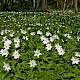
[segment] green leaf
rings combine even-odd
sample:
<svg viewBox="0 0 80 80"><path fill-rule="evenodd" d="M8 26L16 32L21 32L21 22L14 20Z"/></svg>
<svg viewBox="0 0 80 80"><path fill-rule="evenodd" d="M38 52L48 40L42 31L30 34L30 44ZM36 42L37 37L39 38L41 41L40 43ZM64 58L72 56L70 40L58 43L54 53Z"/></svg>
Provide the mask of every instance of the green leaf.
<svg viewBox="0 0 80 80"><path fill-rule="evenodd" d="M74 73L65 73L64 76L64 78L76 77L76 74Z"/></svg>

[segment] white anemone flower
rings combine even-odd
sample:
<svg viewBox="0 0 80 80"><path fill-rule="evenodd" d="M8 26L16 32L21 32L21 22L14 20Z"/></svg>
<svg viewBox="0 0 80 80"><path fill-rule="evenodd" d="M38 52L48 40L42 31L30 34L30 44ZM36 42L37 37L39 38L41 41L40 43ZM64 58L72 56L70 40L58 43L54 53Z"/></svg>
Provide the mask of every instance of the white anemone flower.
<svg viewBox="0 0 80 80"><path fill-rule="evenodd" d="M50 37L50 42L53 42L54 40L54 38L52 37Z"/></svg>
<svg viewBox="0 0 80 80"><path fill-rule="evenodd" d="M63 47L58 44L55 44L55 48L58 50L59 50Z"/></svg>
<svg viewBox="0 0 80 80"><path fill-rule="evenodd" d="M78 57L80 57L80 53L79 52L75 52L75 56Z"/></svg>
<svg viewBox="0 0 80 80"><path fill-rule="evenodd" d="M15 33L16 32L12 32L9 34L11 38L12 37L13 37Z"/></svg>
<svg viewBox="0 0 80 80"><path fill-rule="evenodd" d="M6 30L4 30L7 35L8 31L9 30L4 29Z"/></svg>
<svg viewBox="0 0 80 80"><path fill-rule="evenodd" d="M26 34L27 33L26 30L20 29L22 34Z"/></svg>
<svg viewBox="0 0 80 80"><path fill-rule="evenodd" d="M44 38L43 43L44 44L48 44L49 42L48 38Z"/></svg>
<svg viewBox="0 0 80 80"><path fill-rule="evenodd" d="M29 65L30 63L30 67L35 67L37 65L35 60L30 60Z"/></svg>
<svg viewBox="0 0 80 80"><path fill-rule="evenodd" d="M14 38L14 43L20 43L20 41L19 37L15 37L17 38Z"/></svg>
<svg viewBox="0 0 80 80"><path fill-rule="evenodd" d="M10 47L11 46L7 43L4 43L4 44L3 48L8 50Z"/></svg>
<svg viewBox="0 0 80 80"><path fill-rule="evenodd" d="M78 64L80 62L79 58L73 57L71 58L72 64Z"/></svg>
<svg viewBox="0 0 80 80"><path fill-rule="evenodd" d="M10 45L12 42L12 41L8 39L4 42L7 43Z"/></svg>
<svg viewBox="0 0 80 80"><path fill-rule="evenodd" d="M52 49L51 42L50 44L46 44L46 48L48 52L49 51Z"/></svg>
<svg viewBox="0 0 80 80"><path fill-rule="evenodd" d="M26 40L25 39L25 37L24 35L22 39Z"/></svg>
<svg viewBox="0 0 80 80"><path fill-rule="evenodd" d="M26 40L30 39L26 36L22 36L24 37L22 39Z"/></svg>
<svg viewBox="0 0 80 80"><path fill-rule="evenodd" d="M40 55L42 55L40 52L40 50L36 49L37 50L33 52L35 53L34 56L37 56L39 58Z"/></svg>
<svg viewBox="0 0 80 80"><path fill-rule="evenodd" d="M25 40L28 40L29 39L26 35L25 38Z"/></svg>
<svg viewBox="0 0 80 80"><path fill-rule="evenodd" d="M26 29L30 30L32 28L29 27Z"/></svg>
<svg viewBox="0 0 80 80"><path fill-rule="evenodd" d="M4 36L2 42L5 42L7 40L7 36Z"/></svg>
<svg viewBox="0 0 80 80"><path fill-rule="evenodd" d="M35 36L35 32L34 32L29 33L33 36L34 34Z"/></svg>
<svg viewBox="0 0 80 80"><path fill-rule="evenodd" d="M48 31L47 33L46 31L46 36L51 36L52 34Z"/></svg>
<svg viewBox="0 0 80 80"><path fill-rule="evenodd" d="M52 37L55 39L59 39L58 35L54 34Z"/></svg>
<svg viewBox="0 0 80 80"><path fill-rule="evenodd" d="M14 54L12 55L14 58L15 59L19 59L20 55L18 50L15 50Z"/></svg>
<svg viewBox="0 0 80 80"><path fill-rule="evenodd" d="M13 42L11 40L7 39L5 39L4 42L4 44L7 44L9 45Z"/></svg>
<svg viewBox="0 0 80 80"><path fill-rule="evenodd" d="M48 30L49 30L49 27L45 28Z"/></svg>
<svg viewBox="0 0 80 80"><path fill-rule="evenodd" d="M37 33L37 34L42 35L42 31L38 30Z"/></svg>
<svg viewBox="0 0 80 80"><path fill-rule="evenodd" d="M41 41L42 41L46 38L43 34L42 36L40 36Z"/></svg>
<svg viewBox="0 0 80 80"><path fill-rule="evenodd" d="M4 66L3 67L7 72L11 70L10 65L7 63L3 62Z"/></svg>
<svg viewBox="0 0 80 80"><path fill-rule="evenodd" d="M62 55L63 56L65 52L65 51L66 50L62 49L58 51L58 55Z"/></svg>
<svg viewBox="0 0 80 80"><path fill-rule="evenodd" d="M4 35L5 31L3 29L0 33L2 35Z"/></svg>
<svg viewBox="0 0 80 80"><path fill-rule="evenodd" d="M15 48L19 48L20 46L20 44L18 43L16 43L14 44Z"/></svg>
<svg viewBox="0 0 80 80"><path fill-rule="evenodd" d="M77 36L77 41L80 41L80 36Z"/></svg>
<svg viewBox="0 0 80 80"><path fill-rule="evenodd" d="M0 54L3 54L1 55L7 57L9 53L7 49L1 49L0 52Z"/></svg>

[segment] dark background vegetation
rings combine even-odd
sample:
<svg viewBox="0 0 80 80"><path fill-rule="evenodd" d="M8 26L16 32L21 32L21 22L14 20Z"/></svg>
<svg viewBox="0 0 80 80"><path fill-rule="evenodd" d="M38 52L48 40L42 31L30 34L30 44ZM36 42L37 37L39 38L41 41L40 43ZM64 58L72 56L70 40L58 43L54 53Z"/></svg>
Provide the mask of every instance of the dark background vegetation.
<svg viewBox="0 0 80 80"><path fill-rule="evenodd" d="M80 7L80 0L0 0L0 11L44 11L57 10L74 10L79 11Z"/></svg>

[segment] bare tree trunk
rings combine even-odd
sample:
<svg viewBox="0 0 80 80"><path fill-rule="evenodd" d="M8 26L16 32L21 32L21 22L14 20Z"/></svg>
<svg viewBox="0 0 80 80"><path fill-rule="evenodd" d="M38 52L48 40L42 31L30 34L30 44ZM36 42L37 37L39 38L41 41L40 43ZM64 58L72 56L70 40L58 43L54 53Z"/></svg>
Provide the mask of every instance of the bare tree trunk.
<svg viewBox="0 0 80 80"><path fill-rule="evenodd" d="M66 5L67 0L65 0L64 3L63 10L63 14L64 12Z"/></svg>
<svg viewBox="0 0 80 80"><path fill-rule="evenodd" d="M57 0L57 9L59 6L59 0Z"/></svg>
<svg viewBox="0 0 80 80"><path fill-rule="evenodd" d="M46 3L46 0L43 0L43 2L42 6L44 7Z"/></svg>
<svg viewBox="0 0 80 80"><path fill-rule="evenodd" d="M40 7L39 6L40 0L36 0L36 8Z"/></svg>
<svg viewBox="0 0 80 80"><path fill-rule="evenodd" d="M73 5L74 0L73 2L73 0L72 1L71 5Z"/></svg>
<svg viewBox="0 0 80 80"><path fill-rule="evenodd" d="M75 13L77 13L78 12L77 1L78 0L74 0L74 1Z"/></svg>
<svg viewBox="0 0 80 80"><path fill-rule="evenodd" d="M33 0L33 7L35 10L36 4L36 0Z"/></svg>

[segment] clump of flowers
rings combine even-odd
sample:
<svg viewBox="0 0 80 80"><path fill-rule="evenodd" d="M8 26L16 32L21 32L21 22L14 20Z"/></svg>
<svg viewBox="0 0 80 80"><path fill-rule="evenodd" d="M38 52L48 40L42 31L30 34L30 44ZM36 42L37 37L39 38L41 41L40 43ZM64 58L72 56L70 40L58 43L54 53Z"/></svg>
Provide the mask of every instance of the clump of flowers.
<svg viewBox="0 0 80 80"><path fill-rule="evenodd" d="M66 24L66 19L72 20L73 18L66 16L69 18L65 18L65 14L64 16L60 14L56 17L55 15L47 13L47 16L46 13L41 13L41 11L38 15L35 11L34 14L32 12L30 13L25 14L24 12L9 12L9 15L7 16L8 12L6 15L3 11L0 15L2 14L3 14L2 16L0 16L0 22L2 22L0 26L0 61L1 59L0 66L0 70L1 68L0 75L1 75L0 78L1 80L5 80L9 79L16 80L19 78L21 80L25 80L25 79L29 80L34 79L34 80L39 79L52 79L50 78L57 80L62 79L79 79L78 74L80 71L79 72L75 70L79 70L80 55L79 50L79 46L80 36L75 34L79 31L79 27L75 29L74 27L70 26L70 22L67 22L67 27ZM19 15L19 17L14 17L15 15ZM12 30L7 30L9 29L14 29ZM75 54L74 56L74 52L76 50ZM56 75L60 75L58 76L56 78ZM6 75L5 72L5 71L7 71ZM4 16L6 16L7 17L3 17L4 14ZM5 20L1 20L1 18L3 19ZM42 21L39 19L43 19ZM79 24L77 21L77 25ZM48 78L46 77L51 76ZM61 17L60 18L60 19L57 18ZM47 73L48 76L46 76ZM14 13L13 15L11 14ZM60 45L62 44L63 46ZM57 52L58 54L55 53ZM51 74L54 73L53 75ZM7 22L8 20L8 24ZM69 28L71 27L71 29ZM73 35L72 33L73 31ZM72 65L70 64L72 63ZM46 74L44 74L45 72ZM76 77L77 74L77 78ZM21 22L22 21L24 22ZM10 23L11 22L13 23ZM6 29L3 29L4 28ZM71 60L71 63L70 62ZM1 65L2 64L4 65Z"/></svg>
<svg viewBox="0 0 80 80"><path fill-rule="evenodd" d="M62 55L63 56L65 52L66 51L62 48L63 47L58 44L55 44L55 49L57 50L58 54L58 55Z"/></svg>
<svg viewBox="0 0 80 80"><path fill-rule="evenodd" d="M64 36L70 39L72 39L72 38L69 33L67 34L68 33L64 34Z"/></svg>
<svg viewBox="0 0 80 80"><path fill-rule="evenodd" d="M20 41L19 37L15 37L17 38L14 38L14 42L15 48L21 47L20 46Z"/></svg>
<svg viewBox="0 0 80 80"><path fill-rule="evenodd" d="M27 41L29 39L28 36L23 36L22 40L23 39Z"/></svg>
<svg viewBox="0 0 80 80"><path fill-rule="evenodd" d="M59 39L58 35L55 34L50 37L50 41L52 42L56 39Z"/></svg>

